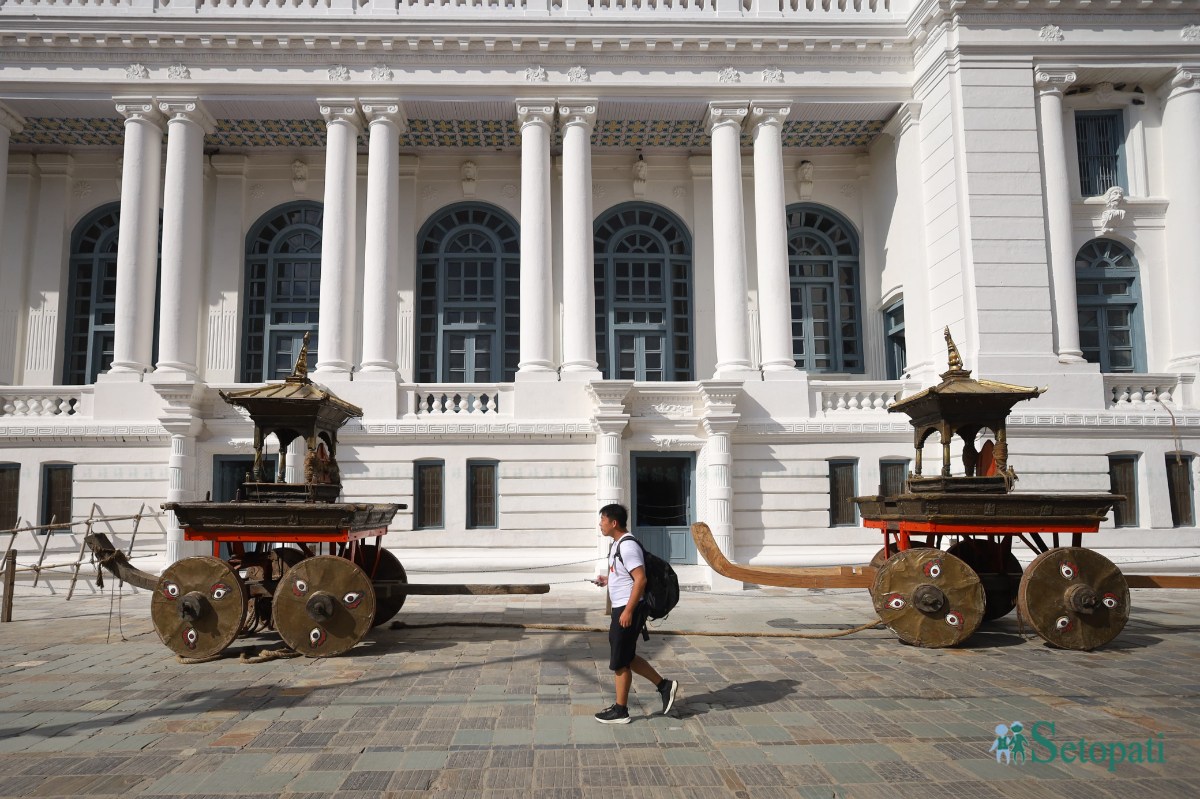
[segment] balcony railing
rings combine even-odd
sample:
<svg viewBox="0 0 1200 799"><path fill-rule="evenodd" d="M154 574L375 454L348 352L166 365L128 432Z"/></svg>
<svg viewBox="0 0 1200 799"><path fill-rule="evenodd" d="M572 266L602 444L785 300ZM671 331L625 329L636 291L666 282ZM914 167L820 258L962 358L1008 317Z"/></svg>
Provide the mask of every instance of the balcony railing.
<svg viewBox="0 0 1200 799"><path fill-rule="evenodd" d="M91 387L45 387L8 386L0 388L0 417L38 418L90 416L90 408L85 406L84 397L91 395Z"/></svg>
<svg viewBox="0 0 1200 799"><path fill-rule="evenodd" d="M502 415L511 416L512 410L509 402L502 400L502 396L511 394L512 384L438 384L434 385L424 385L409 391L409 413L419 418L482 416L494 417Z"/></svg>
<svg viewBox="0 0 1200 799"><path fill-rule="evenodd" d="M810 384L814 395L813 409L825 414L847 412L884 411L898 399L920 390L921 384L911 381L814 381Z"/></svg>
<svg viewBox="0 0 1200 799"><path fill-rule="evenodd" d="M1103 376L1106 395L1106 407L1115 410L1140 410L1160 403L1183 409L1195 408L1194 386L1195 376L1190 374L1169 374L1107 374Z"/></svg>

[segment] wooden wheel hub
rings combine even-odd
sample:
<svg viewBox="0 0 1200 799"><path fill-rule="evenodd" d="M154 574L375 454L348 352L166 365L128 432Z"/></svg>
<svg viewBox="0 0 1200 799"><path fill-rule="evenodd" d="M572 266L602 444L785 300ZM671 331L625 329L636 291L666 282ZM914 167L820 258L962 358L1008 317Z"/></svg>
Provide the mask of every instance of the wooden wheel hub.
<svg viewBox="0 0 1200 799"><path fill-rule="evenodd" d="M927 647L946 647L956 645L971 635L982 621L985 598L978 576L961 560L943 551L929 548L903 550L889 558L879 570L871 591L874 606L882 621L907 643Z"/></svg>
<svg viewBox="0 0 1200 799"><path fill-rule="evenodd" d="M1118 568L1109 560L1093 550L1076 547L1050 549L1036 557L1026 569L1019 588L1017 603L1020 614L1047 643L1061 648L1088 651L1108 643L1120 633L1128 620L1130 608L1128 584Z"/></svg>
<svg viewBox="0 0 1200 799"><path fill-rule="evenodd" d="M221 560L210 557L193 557L178 561L167 568L160 577L151 601L151 618L157 633L165 645L178 655L188 658L206 658L220 653L236 638L241 629L248 595L240 576Z"/></svg>

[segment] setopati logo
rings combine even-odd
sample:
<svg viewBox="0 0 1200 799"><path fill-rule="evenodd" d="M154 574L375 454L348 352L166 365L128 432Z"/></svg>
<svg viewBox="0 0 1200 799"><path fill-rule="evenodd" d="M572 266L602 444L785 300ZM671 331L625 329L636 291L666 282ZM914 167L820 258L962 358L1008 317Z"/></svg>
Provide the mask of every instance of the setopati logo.
<svg viewBox="0 0 1200 799"><path fill-rule="evenodd" d="M1053 722L1037 721L1027 731L1023 722L1015 721L1008 725L1000 724L995 727L995 736L989 750L999 763L1024 765L1034 763L1087 763L1106 764L1108 771L1113 772L1122 763L1165 763L1163 734L1159 733L1142 741L1091 741L1085 738L1060 742L1055 739L1056 730Z"/></svg>

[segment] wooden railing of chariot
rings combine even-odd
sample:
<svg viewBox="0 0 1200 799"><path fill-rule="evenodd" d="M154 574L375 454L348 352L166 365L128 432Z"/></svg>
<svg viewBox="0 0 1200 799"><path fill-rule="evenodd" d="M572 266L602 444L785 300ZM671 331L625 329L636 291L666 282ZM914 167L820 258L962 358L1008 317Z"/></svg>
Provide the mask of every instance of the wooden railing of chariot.
<svg viewBox="0 0 1200 799"><path fill-rule="evenodd" d="M927 647L951 647L966 640L984 622L1000 618L1017 608L1020 620L1054 647L1090 651L1115 639L1130 618L1129 588L1200 588L1200 577L1179 575L1126 575L1106 557L1082 546L1083 535L1097 532L1113 505L1125 498L1111 493L1063 494L1012 491L1017 475L1009 464L1005 420L1015 403L1038 397L1044 390L969 378L947 328L949 367L940 384L893 403L888 411L908 413L914 429L915 466L900 495L855 497L864 526L881 531L884 545L868 566L816 568L756 567L731 562L720 549L706 523L691 525L696 547L717 574L756 585L802 588L867 587L881 620L904 642ZM939 475L923 476L922 446L935 432L940 435L942 467ZM963 474L951 474L951 440L961 438ZM1015 539L1036 555L1024 569L1011 550ZM985 429L993 435L977 451L976 440ZM1071 535L1070 545L1060 545L1060 536ZM943 540L953 537L956 541L943 549Z"/></svg>
<svg viewBox="0 0 1200 799"><path fill-rule="evenodd" d="M339 503L340 475L336 460L337 428L363 412L307 379L307 335L294 371L284 382L221 396L228 402L246 409L254 423L254 464L233 502L167 502L161 507L174 513L184 530L184 540L211 542L213 555L180 559L157 576L137 569L102 533L92 533L85 539L101 565L124 582L152 592L151 615L154 628L165 645L182 658L193 659L216 657L243 632L272 627L293 651L313 658L340 655L362 641L368 630L393 618L410 595L548 593L547 584L413 584L396 556L381 543L397 511L407 506L393 503ZM303 483L284 483L287 447L299 437L307 443ZM280 464L277 477L265 473L264 440L272 434L278 439Z"/></svg>

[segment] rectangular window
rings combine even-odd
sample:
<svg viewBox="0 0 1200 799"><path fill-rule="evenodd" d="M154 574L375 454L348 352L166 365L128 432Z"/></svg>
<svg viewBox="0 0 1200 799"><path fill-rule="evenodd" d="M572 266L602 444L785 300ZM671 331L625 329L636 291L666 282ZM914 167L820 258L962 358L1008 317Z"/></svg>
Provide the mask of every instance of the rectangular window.
<svg viewBox="0 0 1200 799"><path fill-rule="evenodd" d="M10 530L16 527L18 518L18 509L20 468L20 464L0 464L0 530Z"/></svg>
<svg viewBox="0 0 1200 799"><path fill-rule="evenodd" d="M414 529L440 528L444 526L444 463L438 462L418 462L415 466L415 510Z"/></svg>
<svg viewBox="0 0 1200 799"><path fill-rule="evenodd" d="M1101 196L1114 186L1120 186L1128 191L1125 166L1124 143L1125 132L1122 111L1075 112L1075 122L1081 190L1083 197Z"/></svg>
<svg viewBox="0 0 1200 799"><path fill-rule="evenodd" d="M1195 518L1193 498L1192 469L1192 456L1167 454L1167 478L1173 527L1195 527Z"/></svg>
<svg viewBox="0 0 1200 799"><path fill-rule="evenodd" d="M498 513L497 466L496 462L468 462L467 468L468 474L467 488L468 492L467 529L488 528L498 527Z"/></svg>
<svg viewBox="0 0 1200 799"><path fill-rule="evenodd" d="M1138 527L1137 484L1136 479L1137 455L1121 455L1109 457L1110 489L1112 493L1124 496L1124 500L1116 503L1113 510L1114 526L1119 527Z"/></svg>
<svg viewBox="0 0 1200 799"><path fill-rule="evenodd" d="M829 483L830 501L830 526L844 526L857 524L856 506L854 502L856 479L856 461L846 460L844 461L830 461Z"/></svg>
<svg viewBox="0 0 1200 799"><path fill-rule="evenodd" d="M42 500L40 524L63 523L71 521L72 517L73 491L73 464L44 464L42 468Z"/></svg>
<svg viewBox="0 0 1200 799"><path fill-rule="evenodd" d="M887 380L898 380L906 371L906 352L904 310L903 301L900 301L883 310L884 318L885 345Z"/></svg>
<svg viewBox="0 0 1200 799"><path fill-rule="evenodd" d="M894 496L903 493L908 469L908 460L898 461L880 461L880 496Z"/></svg>

